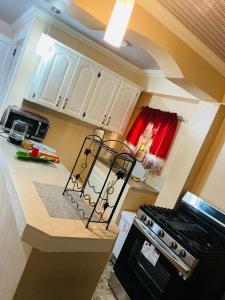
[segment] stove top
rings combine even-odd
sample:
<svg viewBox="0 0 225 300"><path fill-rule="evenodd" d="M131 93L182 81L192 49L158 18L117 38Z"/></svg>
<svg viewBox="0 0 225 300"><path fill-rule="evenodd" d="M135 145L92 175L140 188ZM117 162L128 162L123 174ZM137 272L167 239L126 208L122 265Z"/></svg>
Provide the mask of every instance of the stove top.
<svg viewBox="0 0 225 300"><path fill-rule="evenodd" d="M171 209L148 205L144 205L141 209L158 224L166 231L175 239L183 245L183 247L192 253L197 257L200 255L225 255L225 246L216 237L214 232L209 231L209 229L197 223L195 218L186 212L186 213L181 209Z"/></svg>
<svg viewBox="0 0 225 300"><path fill-rule="evenodd" d="M186 263L193 270L201 259L211 259L216 260L225 259L225 214L222 212L190 192L187 192L182 199L180 206L174 209L163 208L157 206L145 205L141 206L137 214L137 216L157 237L159 239L166 244L168 252L172 252Z"/></svg>

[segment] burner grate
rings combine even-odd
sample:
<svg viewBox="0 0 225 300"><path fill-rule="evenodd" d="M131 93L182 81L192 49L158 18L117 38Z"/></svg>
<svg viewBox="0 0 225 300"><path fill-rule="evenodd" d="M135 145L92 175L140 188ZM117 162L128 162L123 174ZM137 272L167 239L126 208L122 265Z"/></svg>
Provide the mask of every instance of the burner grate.
<svg viewBox="0 0 225 300"><path fill-rule="evenodd" d="M224 246L220 244L211 238L206 234L202 233L204 232L192 231L180 230L179 233L186 241L189 245L202 253L207 254L225 254L225 250Z"/></svg>
<svg viewBox="0 0 225 300"><path fill-rule="evenodd" d="M163 207L146 205L145 207L147 208L148 212L156 218L156 219L164 221L174 221L190 223L191 222L189 219L179 212L179 210L166 208Z"/></svg>

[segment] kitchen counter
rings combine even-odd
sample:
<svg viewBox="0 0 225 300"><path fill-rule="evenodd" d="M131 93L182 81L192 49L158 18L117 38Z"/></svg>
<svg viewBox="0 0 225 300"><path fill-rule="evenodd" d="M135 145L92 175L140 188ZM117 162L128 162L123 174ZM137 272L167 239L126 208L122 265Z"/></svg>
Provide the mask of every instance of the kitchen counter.
<svg viewBox="0 0 225 300"><path fill-rule="evenodd" d="M98 251L103 252L111 249L117 234L117 228L115 224L111 224L109 230L105 230L105 225L101 224L90 224L90 229L86 229L83 222L79 220L56 218L50 217L35 187L34 182L40 182L64 187L69 177L69 173L63 165L50 163L48 164L29 161L18 160L15 156L17 147L4 141L0 140L0 155L1 165L4 170L4 175L7 187L9 192L12 196L13 202L11 203L13 208L18 228L19 235L23 241L36 248L43 251L52 251L56 252L61 251L89 251L90 246L93 251ZM59 242L62 237L62 243Z"/></svg>
<svg viewBox="0 0 225 300"><path fill-rule="evenodd" d="M152 187L143 182L138 182L130 178L128 182L129 187L133 190L138 191L150 193L157 194L160 192L156 190ZM107 167L110 167L111 161L108 159L102 157L98 157L98 161L102 164ZM120 170L120 166L119 165L116 169L112 169L113 172L116 172L119 168Z"/></svg>
<svg viewBox="0 0 225 300"><path fill-rule="evenodd" d="M0 248L1 252L0 265L7 265L6 271L0 280L0 299L9 300L42 299L47 291L51 296L47 299L83 299L88 300L92 294L111 251L118 232L117 227L113 222L107 231L103 224L90 224L90 228L86 229L84 223L80 220L57 218L50 217L35 187L34 182L39 182L64 187L69 175L69 173L62 164L48 164L18 160L15 156L17 147L7 142L4 138L0 138L0 183L2 196L0 226L1 234L5 239L0 239ZM85 284L86 288L82 291L79 286ZM56 275L57 268L61 275ZM73 273L78 272L78 279ZM66 280L59 280L60 276ZM46 278L49 283L46 287ZM70 279L76 277L75 281ZM14 298L11 296L15 293Z"/></svg>
<svg viewBox="0 0 225 300"><path fill-rule="evenodd" d="M128 182L129 185L131 189L135 190L136 191L140 191L150 193L152 193L156 195L160 192L156 190L152 187L143 182L138 182L134 180L131 177Z"/></svg>

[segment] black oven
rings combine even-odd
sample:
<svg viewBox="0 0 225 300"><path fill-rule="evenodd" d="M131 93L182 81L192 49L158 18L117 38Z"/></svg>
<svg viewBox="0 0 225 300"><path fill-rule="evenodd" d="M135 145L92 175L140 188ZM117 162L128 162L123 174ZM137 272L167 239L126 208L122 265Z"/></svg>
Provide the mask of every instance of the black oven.
<svg viewBox="0 0 225 300"><path fill-rule="evenodd" d="M140 220L135 219L125 243L115 265L115 273L132 300L136 300L177 299L181 299L175 297L174 292L179 284L179 290L182 290L186 282L183 279L179 274L177 267L181 268L182 271L183 267L183 263L179 266L180 262L175 259L172 253L167 253L161 241L155 236L154 236L146 226L142 224ZM177 268L173 265L176 264Z"/></svg>
<svg viewBox="0 0 225 300"><path fill-rule="evenodd" d="M114 267L115 275L122 285L131 300L157 300L161 299L172 300L198 300L202 299L207 300L216 300L221 299L221 282L220 288L216 288L217 283L209 282L212 275L212 271L216 276L218 269L218 279L221 275L221 271L224 275L224 270L219 270L217 263L211 262L211 269L206 265L200 263L198 268L192 270L181 258L174 254L172 250L167 247L163 241L156 235L139 219L135 219L121 252Z"/></svg>

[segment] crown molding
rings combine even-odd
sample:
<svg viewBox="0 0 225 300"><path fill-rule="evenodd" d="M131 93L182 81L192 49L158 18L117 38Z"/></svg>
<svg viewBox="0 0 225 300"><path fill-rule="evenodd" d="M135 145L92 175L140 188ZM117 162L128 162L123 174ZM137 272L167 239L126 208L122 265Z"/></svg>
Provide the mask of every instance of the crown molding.
<svg viewBox="0 0 225 300"><path fill-rule="evenodd" d="M141 6L147 11L156 19L166 27L190 47L205 60L213 67L225 77L225 62L221 59L204 43L196 36L184 25L156 0L136 0L139 5Z"/></svg>
<svg viewBox="0 0 225 300"><path fill-rule="evenodd" d="M153 70L147 69L145 70L140 70L140 71L139 75L142 76L146 76L159 77L163 77L163 78L165 77L164 73L160 70Z"/></svg>

